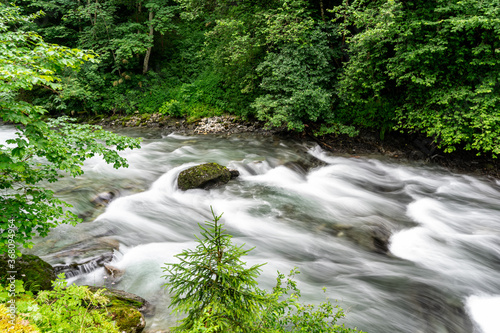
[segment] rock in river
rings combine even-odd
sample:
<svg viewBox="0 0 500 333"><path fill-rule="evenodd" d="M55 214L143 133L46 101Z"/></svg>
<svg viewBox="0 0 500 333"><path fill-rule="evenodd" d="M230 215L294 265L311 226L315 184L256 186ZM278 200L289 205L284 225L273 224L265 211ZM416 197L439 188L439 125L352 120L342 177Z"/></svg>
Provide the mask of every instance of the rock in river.
<svg viewBox="0 0 500 333"><path fill-rule="evenodd" d="M31 290L37 292L41 290L48 290L52 288L52 281L56 279L56 275L52 266L37 256L24 254L21 258L16 258L14 268L9 265L10 258L6 255L0 255L0 270L2 273L0 277L0 284L7 285L7 272L12 271L18 271L16 278L22 280L25 284L25 286L29 286Z"/></svg>
<svg viewBox="0 0 500 333"><path fill-rule="evenodd" d="M238 176L239 172L235 170L230 170L216 163L206 163L189 168L181 172L178 177L178 187L182 190L194 189L195 188L208 189L216 187L227 183L229 180Z"/></svg>
<svg viewBox="0 0 500 333"><path fill-rule="evenodd" d="M389 253L389 242L391 234L391 230L387 225L380 223L372 223L367 225L357 226L350 226L336 225L331 228L338 237L342 237L344 236L354 241L369 251L385 254Z"/></svg>
<svg viewBox="0 0 500 333"><path fill-rule="evenodd" d="M110 302L107 306L107 311L115 320L120 332L131 333L139 333L143 331L145 327L145 320L144 316L148 316L153 315L155 310L154 306L144 299L136 295L115 289L105 289L102 294L107 297ZM86 286L94 293L101 288L92 286Z"/></svg>

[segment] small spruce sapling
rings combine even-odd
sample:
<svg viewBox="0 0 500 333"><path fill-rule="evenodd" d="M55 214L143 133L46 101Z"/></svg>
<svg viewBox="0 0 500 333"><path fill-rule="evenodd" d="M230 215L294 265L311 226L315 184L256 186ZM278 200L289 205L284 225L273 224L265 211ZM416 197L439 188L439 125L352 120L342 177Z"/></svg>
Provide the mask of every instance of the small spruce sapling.
<svg viewBox="0 0 500 333"><path fill-rule="evenodd" d="M232 236L226 233L220 221L222 215L216 216L212 208L213 221L206 221L204 225L199 224L201 231L201 236L197 238L197 246L194 250L188 249L175 256L181 261L177 263L167 263L163 269L167 280L166 285L172 296L171 306L174 313L187 314L176 331L203 332L254 332L252 325L257 322L260 315L268 300L266 292L258 288L256 280L260 272L260 268L263 264L257 265L247 268L241 258L251 250L244 250L243 246L237 246L231 243Z"/></svg>

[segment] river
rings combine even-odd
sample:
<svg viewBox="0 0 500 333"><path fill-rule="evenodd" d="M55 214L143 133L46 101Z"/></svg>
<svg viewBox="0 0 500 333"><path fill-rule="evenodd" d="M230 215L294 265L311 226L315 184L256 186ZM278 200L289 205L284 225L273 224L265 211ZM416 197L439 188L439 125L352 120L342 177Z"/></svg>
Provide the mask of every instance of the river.
<svg viewBox="0 0 500 333"><path fill-rule="evenodd" d="M142 149L123 152L130 165L128 169L115 170L97 157L85 162L85 174L77 178L66 178L52 186L59 196L74 205L74 210L88 221L75 226L61 225L43 239L38 239L32 252L53 265L84 263L68 280L77 284L104 285L138 294L156 305L156 315L147 319L147 330L162 330L174 325L176 318L169 314L169 298L163 287L162 267L183 249L195 246L194 235L198 233L198 224L209 219L211 205L217 214L223 213L222 221L236 243L255 248L245 260L249 265L267 262L259 279L260 286L271 289L278 270L285 273L297 266L301 273L297 278L305 302L319 303L327 297L334 300L348 312L344 323L371 333L403 332L412 333L500 332L500 181L452 173L445 169L391 160L380 156L340 156L324 151L312 142L298 142L267 136L238 135L226 136L183 136L135 129L122 132L129 135L144 137ZM241 172L238 178L217 189L180 191L176 186L176 177L184 168L204 162L216 162ZM90 202L98 194L109 190L118 196L109 205L99 208ZM114 280L95 260L107 255L111 265L123 274ZM4 126L0 128L0 141L12 135L12 128ZM384 237L390 238L384 246Z"/></svg>

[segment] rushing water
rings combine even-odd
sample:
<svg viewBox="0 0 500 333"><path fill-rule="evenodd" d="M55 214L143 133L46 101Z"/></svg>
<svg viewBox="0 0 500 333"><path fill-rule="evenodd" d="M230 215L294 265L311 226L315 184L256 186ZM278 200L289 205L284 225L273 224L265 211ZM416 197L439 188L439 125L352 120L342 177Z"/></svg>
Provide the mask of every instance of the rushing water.
<svg viewBox="0 0 500 333"><path fill-rule="evenodd" d="M79 270L69 279L79 284L105 285L138 294L156 305L156 316L147 319L149 329L165 329L176 322L167 309L169 298L163 289L162 266L183 249L195 246L193 235L198 233L197 223L210 219L210 205L216 213L223 213L223 222L236 243L255 248L246 259L249 265L267 262L259 279L262 287L271 288L276 278L276 271L287 272L296 266L301 272L298 279L305 301L317 303L328 297L335 300L347 311L346 324L373 333L401 332L500 333L500 182L451 173L443 169L397 163L376 156L368 157L337 156L322 150L313 143L298 143L271 137L233 136L229 137L203 136L191 137L142 133L146 136L142 149L123 153L131 166L127 169L115 170L96 157L85 164L85 175L76 179L65 179L54 187L61 197L74 205L76 211L89 221L74 227L63 225L54 230L48 237L38 240L33 252L54 265L81 263ZM240 171L240 177L217 189L180 191L176 185L176 177L183 169L204 162L216 162ZM97 208L90 202L97 193L112 191L119 196L104 208ZM124 274L115 280L108 275L95 258L110 258L110 252L113 256L110 264ZM390 233L389 252L372 240L374 235L382 239ZM0 127L0 140L13 133L11 128ZM303 168L304 163L312 165L306 172ZM320 290L327 286L326 295Z"/></svg>

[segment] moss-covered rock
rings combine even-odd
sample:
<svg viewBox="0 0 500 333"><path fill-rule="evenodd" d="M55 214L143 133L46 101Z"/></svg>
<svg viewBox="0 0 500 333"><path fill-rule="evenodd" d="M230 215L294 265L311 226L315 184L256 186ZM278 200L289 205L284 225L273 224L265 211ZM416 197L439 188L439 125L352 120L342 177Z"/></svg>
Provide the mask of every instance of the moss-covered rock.
<svg viewBox="0 0 500 333"><path fill-rule="evenodd" d="M132 333L139 333L143 331L145 327L145 320L144 315L152 315L154 312L154 307L146 300L136 295L119 290L110 289L106 289L103 293L110 301L107 309L108 311L115 321L121 332ZM99 287L87 286L91 291L95 292L100 289Z"/></svg>
<svg viewBox="0 0 500 333"><path fill-rule="evenodd" d="M22 257L15 259L15 269L12 269L9 264L9 260L12 260L5 254L0 256L0 272L5 272L5 274L0 275L0 284L6 285L8 276L7 272L12 271L16 271L15 276L17 280L22 280L26 288L34 292L42 290L50 290L52 287L52 281L56 279L55 269L49 264L37 256L33 255L23 255Z"/></svg>
<svg viewBox="0 0 500 333"><path fill-rule="evenodd" d="M145 323L144 316L136 309L132 307L128 306L124 306L112 305L108 310L111 314L116 322L117 327L119 328L121 332L130 333L139 333L143 331L145 327Z"/></svg>
<svg viewBox="0 0 500 333"><path fill-rule="evenodd" d="M231 179L238 175L238 171L231 171L224 166L222 166L216 163L206 163L186 169L179 174L178 179L178 186L181 190L185 190L197 188L208 189L225 184Z"/></svg>

